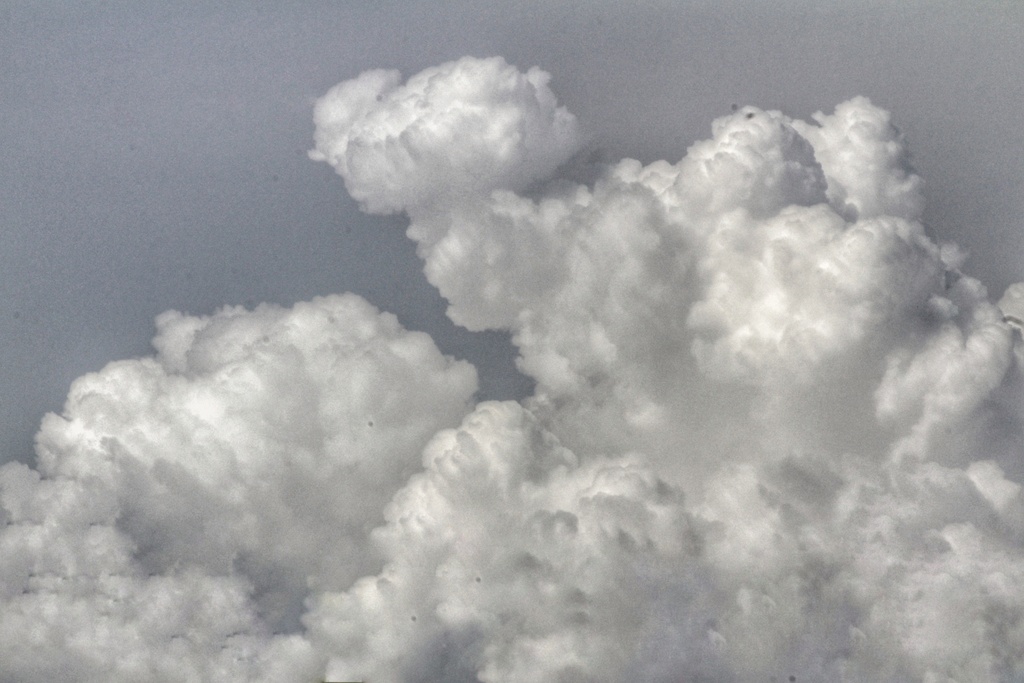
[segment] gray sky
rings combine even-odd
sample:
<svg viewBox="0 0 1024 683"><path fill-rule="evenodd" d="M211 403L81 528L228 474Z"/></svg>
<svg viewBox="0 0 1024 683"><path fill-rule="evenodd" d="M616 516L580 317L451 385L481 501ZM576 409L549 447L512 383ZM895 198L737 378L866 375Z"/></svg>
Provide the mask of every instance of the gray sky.
<svg viewBox="0 0 1024 683"><path fill-rule="evenodd" d="M0 459L30 459L32 437L44 412L59 411L71 380L110 361L148 354L154 316L169 308L205 315L225 304L287 303L352 290L399 317L405 326L430 332L442 350L478 365L484 397L521 397L530 385L513 371L511 346L500 335L465 333L444 318L445 303L426 282L401 218L361 215L330 168L310 161L313 101L331 86L368 68L399 68L405 75L465 55L500 55L524 69L536 64L553 74L552 89L582 123L593 147L601 156L677 160L731 104L751 104L804 118L859 93L892 112L926 181L926 223L936 238L956 241L972 253L966 269L986 282L996 300L1009 283L1024 279L1024 81L1024 4L1007 2L786 3L736 2L645 2L641 6L580 2L307 2L303 3L23 2L0 3L0 238Z"/></svg>

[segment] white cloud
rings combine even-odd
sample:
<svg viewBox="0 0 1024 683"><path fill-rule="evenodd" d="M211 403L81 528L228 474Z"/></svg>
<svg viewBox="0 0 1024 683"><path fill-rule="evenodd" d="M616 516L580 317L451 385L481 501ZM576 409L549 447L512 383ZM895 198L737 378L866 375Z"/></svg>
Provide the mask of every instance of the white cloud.
<svg viewBox="0 0 1024 683"><path fill-rule="evenodd" d="M409 212L427 276L450 302L449 317L472 329L509 329L520 352L520 367L538 382L530 410L588 467L615 453L643 452L658 474L687 492L689 504L679 510L706 523L699 566L716 580L682 592L706 602L701 617L681 607L674 627L687 636L658 652L692 675L703 671L668 651L698 649L697 622L727 656L707 675L753 680L783 673L787 662L808 677L882 678L970 672L971 680L997 679L1013 657L981 659L970 653L1020 646L1013 632L979 630L940 658L941 647L901 649L890 644L920 637L941 643L954 639L948 608L931 607L911 625L872 605L900 606L908 599L908 578L886 574L899 565L924 582L961 564L941 541L921 550L919 537L944 539L951 525L964 524L987 543L1007 543L1006 528L969 508L1013 510L1017 484L970 463L983 460L998 469L1019 457L1021 385L1013 369L1014 340L980 283L960 274L957 249L932 243L921 224L921 181L908 166L906 149L887 112L858 97L809 124L748 107L715 122L711 139L695 144L678 164L623 162L610 166L592 188L564 183L527 198L510 192L470 191L442 205ZM639 664L626 654L602 660L583 637L559 642L559 649L579 654L552 667L582 666L590 680L615 680ZM982 623L987 609L972 592L987 580L981 567L962 571L962 585L936 600ZM375 672L417 652L414 643L402 652L353 658ZM621 630L620 637L640 651L658 639ZM471 660L495 680L506 680L482 655ZM445 529L481 515L475 511L447 515ZM371 580L339 601L364 600ZM1007 595L999 608L1015 613L1017 597ZM878 545L878 529L888 529L889 543ZM652 591L668 597L675 590L666 584ZM503 636L478 636L497 648Z"/></svg>
<svg viewBox="0 0 1024 683"><path fill-rule="evenodd" d="M372 213L389 213L429 205L444 204L467 192L485 192L495 188L520 189L551 172L577 150L581 136L574 116L558 105L548 85L549 75L536 67L523 74L499 57L484 59L465 58L422 71L403 85L398 71L368 71L356 79L339 84L318 101L314 116L317 127L316 148L309 156L330 163L345 180L348 192Z"/></svg>
<svg viewBox="0 0 1024 683"><path fill-rule="evenodd" d="M293 308L228 309L210 318L161 315L154 358L118 363L75 382L63 417L48 416L39 437L40 470L11 465L0 471L4 655L0 672L27 681L68 669L86 680L149 677L187 680L316 678L389 681L643 680L1012 680L1024 674L1022 444L1024 440L1024 341L1003 319L1017 309L1014 287L996 308L981 282L961 273L958 249L934 243L921 223L921 186L889 114L859 97L808 123L749 107L725 116L678 163L622 161L605 167L592 187L549 177L579 146L576 121L556 103L543 71L520 72L501 61L465 58L410 77L376 70L333 88L317 106L316 158L330 162L368 212L406 211L428 278L450 302L449 317L469 329L508 329L537 391L527 401L469 405L475 374L354 296L329 297Z"/></svg>
<svg viewBox="0 0 1024 683"><path fill-rule="evenodd" d="M324 594L306 621L318 646L335 654L328 671L334 679L399 680L405 679L514 681L529 680L620 680L647 666L636 644L665 638L664 628L681 629L712 657L715 651L696 618L672 624L673 610L708 611L701 603L712 582L700 572L701 535L682 505L682 496L634 458L608 458L583 464L537 424L536 418L516 403L482 403L458 430L440 432L424 452L425 472L412 478L387 509L388 524L375 534L390 559L380 576L364 578L344 594ZM672 659L681 664L690 652Z"/></svg>
<svg viewBox="0 0 1024 683"><path fill-rule="evenodd" d="M919 221L923 211L922 179L910 170L907 150L901 134L891 123L889 113L873 105L866 97L856 97L837 106L833 115L814 114L815 126L798 120L793 125L813 146L815 155L828 179L828 199L836 211L851 219L890 216Z"/></svg>
<svg viewBox="0 0 1024 683"><path fill-rule="evenodd" d="M205 319L169 312L158 318L157 357L115 363L74 383L62 416L48 415L38 436L39 472L14 464L0 470L4 520L2 585L5 590L3 660L22 668L6 669L3 677L32 680L60 672L85 680L215 680L270 680L261 669L280 655L309 668L308 648L272 634L296 631L309 592L343 588L382 562L368 542L369 531L383 520L380 510L418 465L420 449L437 429L459 421L477 384L469 365L443 357L425 334L404 332L392 315L381 314L356 296L320 298L287 310L265 304L252 311L231 307ZM15 633L34 633L29 643Z"/></svg>

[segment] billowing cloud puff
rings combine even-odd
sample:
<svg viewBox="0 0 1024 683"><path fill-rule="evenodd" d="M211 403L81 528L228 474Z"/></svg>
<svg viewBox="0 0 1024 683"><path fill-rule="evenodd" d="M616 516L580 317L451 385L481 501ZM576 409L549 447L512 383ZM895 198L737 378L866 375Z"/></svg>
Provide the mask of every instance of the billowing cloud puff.
<svg viewBox="0 0 1024 683"><path fill-rule="evenodd" d="M960 251L933 241L922 223L921 181L887 112L859 97L807 122L747 106L713 123L712 134L677 161L611 163L588 185L550 177L579 146L576 120L558 105L543 72L468 57L412 76L403 86L395 72L372 71L331 90L318 104L315 158L331 163L368 212L406 211L427 277L448 300L451 320L472 330L507 329L537 390L521 402L469 404L475 373L351 295L320 299L292 308L227 309L209 318L161 315L154 358L118 363L75 382L64 415L45 418L39 437L39 466L0 468L0 678L38 680L69 672L85 680L173 680L572 681L1006 681L1024 678L1024 342L1019 331L1020 287L1012 286L996 307L982 283L961 272Z"/></svg>
<svg viewBox="0 0 1024 683"><path fill-rule="evenodd" d="M840 213L850 219L890 216L919 221L923 211L922 179L909 169L907 149L899 132L891 123L889 113L872 105L867 98L857 97L837 106L833 115L815 114L814 119L818 126L796 120L793 124L814 148L815 155L829 181L828 193L830 204Z"/></svg>
<svg viewBox="0 0 1024 683"><path fill-rule="evenodd" d="M318 101L314 115L317 128L313 159L329 162L345 180L348 192L370 212L383 213L411 210L423 204L445 204L466 192L485 192L498 188L518 190L550 173L579 149L580 133L574 116L558 104L548 85L549 75L536 67L523 74L500 58L478 59L468 57L420 72L403 85L398 71L368 71L356 79L339 84Z"/></svg>
<svg viewBox="0 0 1024 683"><path fill-rule="evenodd" d="M370 530L383 521L381 510L419 464L421 448L437 430L460 420L477 385L472 366L443 357L426 335L403 331L393 316L380 313L353 294L318 299L287 309L263 305L252 311L232 307L202 319L170 311L158 317L155 357L115 363L74 383L63 414L46 416L38 437L39 471L12 464L0 470L0 504L6 526L2 537L3 634L0 660L14 664L0 678L30 680L58 673L82 680L275 680L260 670L279 648L287 656L298 647L271 634L295 631L309 592L343 588L382 562L368 541ZM16 635L21 628L33 634L29 642ZM277 680L295 680L286 671Z"/></svg>
<svg viewBox="0 0 1024 683"><path fill-rule="evenodd" d="M633 458L615 458L583 465L517 403L480 405L458 430L441 431L424 452L425 472L412 478L387 509L388 524L374 535L391 559L381 575L362 579L344 594L325 594L307 618L314 640L336 654L327 668L331 679L485 681L560 680L622 680L649 666L635 644L691 638L694 646L654 665L661 668L715 650L694 618L672 624L672 609L701 609L708 578L697 572L701 538L683 507L681 495ZM672 603L635 598L660 594Z"/></svg>

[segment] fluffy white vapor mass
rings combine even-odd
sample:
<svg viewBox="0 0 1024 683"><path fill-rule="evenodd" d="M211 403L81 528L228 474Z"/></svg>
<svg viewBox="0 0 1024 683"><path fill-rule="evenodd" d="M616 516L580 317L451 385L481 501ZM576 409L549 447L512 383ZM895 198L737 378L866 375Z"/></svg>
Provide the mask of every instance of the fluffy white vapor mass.
<svg viewBox="0 0 1024 683"><path fill-rule="evenodd" d="M156 357L115 363L74 383L62 416L47 415L38 436L39 471L12 464L0 470L2 624L0 679L25 681L59 677L93 681L295 680L316 677L313 654L294 635L309 594L349 586L359 575L379 569L382 560L368 541L370 530L383 521L381 510L418 465L420 449L437 429L458 423L477 384L472 366L443 357L425 334L402 331L396 320L353 295L322 298L287 309L264 305L253 311L230 307L203 319L168 311L157 320Z"/></svg>
<svg viewBox="0 0 1024 683"><path fill-rule="evenodd" d="M495 188L521 189L536 179L546 176L578 150L580 135L575 117L558 104L548 85L549 75L536 67L523 74L499 57L483 60L466 58L423 71L402 84L398 71L374 70L338 85L319 100L315 108L316 146L310 157L330 163L344 179L349 193L372 213L387 213L422 204L446 204L463 192L484 193Z"/></svg>
<svg viewBox="0 0 1024 683"><path fill-rule="evenodd" d="M168 313L159 318L155 357L117 363L74 384L63 416L47 416L38 439L39 468L0 468L0 679L41 680L70 673L82 680L268 680L489 683L521 681L1008 681L1024 679L1024 289L1014 284L996 305L982 283L961 272L961 251L933 241L922 221L922 183L887 112L859 97L805 122L749 106L724 117L678 161L609 163L590 185L557 176L582 136L536 67L524 73L500 60L464 58L409 77L376 70L335 87L317 103L314 159L329 162L367 212L405 212L428 278L448 300L451 320L472 330L509 330L536 392L524 401L471 405L474 371L350 294L284 308L227 309L207 319Z"/></svg>

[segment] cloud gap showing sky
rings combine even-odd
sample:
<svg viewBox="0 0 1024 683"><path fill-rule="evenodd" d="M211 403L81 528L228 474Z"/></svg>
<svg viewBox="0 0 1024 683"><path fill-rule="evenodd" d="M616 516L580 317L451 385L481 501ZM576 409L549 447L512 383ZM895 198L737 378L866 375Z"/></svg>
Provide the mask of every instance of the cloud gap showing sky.
<svg viewBox="0 0 1024 683"><path fill-rule="evenodd" d="M1024 676L1024 346L1020 330L1024 284L994 294L964 269L965 253L925 231L923 186L890 113L859 96L804 121L749 105L725 114L679 160L597 162L588 154L584 124L558 101L547 71L467 56L413 74L374 69L332 88L316 102L313 159L332 166L363 211L404 216L428 281L446 298L450 320L469 330L511 333L519 369L536 384L524 400L474 403L478 372L355 294L335 294L287 306L227 307L207 317L168 312L158 317L154 356L116 362L73 383L62 415L47 415L38 434L37 464L0 467L0 678L29 681L68 677L84 681L187 680L550 681L807 680L1007 681Z"/></svg>

